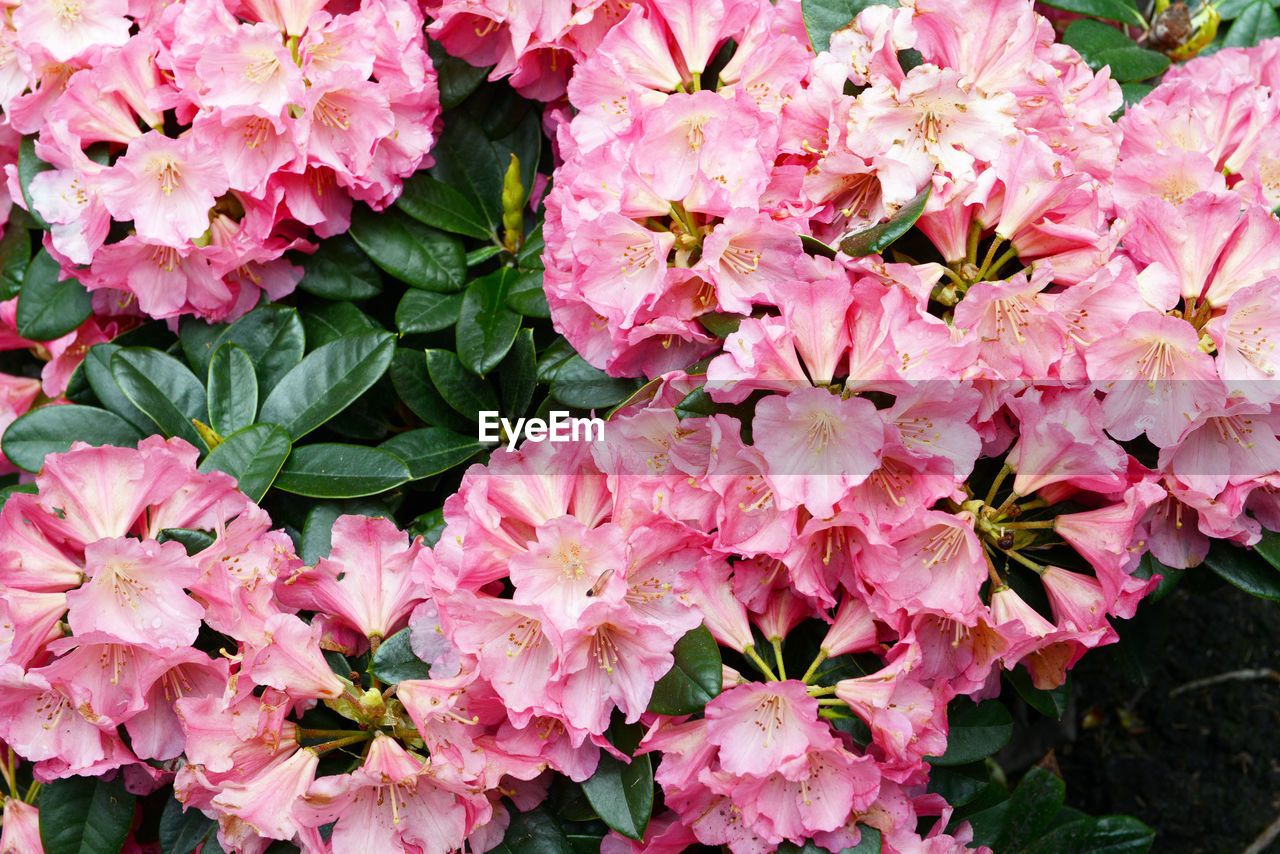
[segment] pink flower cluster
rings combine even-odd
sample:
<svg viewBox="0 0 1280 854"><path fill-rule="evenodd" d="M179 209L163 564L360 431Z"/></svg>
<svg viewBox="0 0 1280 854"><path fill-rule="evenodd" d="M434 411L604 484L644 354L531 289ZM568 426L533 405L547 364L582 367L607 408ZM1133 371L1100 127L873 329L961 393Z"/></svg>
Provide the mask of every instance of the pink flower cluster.
<svg viewBox="0 0 1280 854"><path fill-rule="evenodd" d="M501 771L473 766L477 751L420 753L425 739L444 737L461 717L424 692L418 700L387 700L331 670L324 648L363 652L403 626L427 590L409 576L422 550L386 520L345 517L335 526L332 555L314 567L303 567L288 537L222 473L198 473L195 449L180 440L150 437L134 449L76 446L67 454L50 457L36 481L37 493L12 495L0 516L0 695L0 739L33 766L37 781L118 771L134 791L148 792L171 780L184 803L219 819L219 837L226 851L261 854L273 839L298 839L309 852L352 851L371 840L377 850L450 851L488 824L495 813L485 792L497 786ZM294 720L321 700L354 723L346 738L303 728ZM315 778L319 756L352 743L368 743L368 751L349 773ZM171 527L210 531L214 541L201 549L158 538ZM504 764L531 779L545 766L533 755ZM21 817L4 825L5 839L22 832ZM337 819L331 840L323 840L316 829ZM301 607L323 611L309 623L298 614Z"/></svg>
<svg viewBox="0 0 1280 854"><path fill-rule="evenodd" d="M957 5L920 1L908 7L873 6L833 37L831 51L815 57L808 48L796 3L718 0L695 31L637 5L576 71L567 92L577 114L558 133L563 160L547 202L547 290L557 327L589 361L616 374L653 376L721 349L701 321L717 313L776 316L790 302L788 291L826 276L807 264L802 238L831 241L869 227L930 190L920 228L933 244L923 261L881 274L886 282L906 289L921 316L933 287L947 271L966 284L995 282L996 260L1033 264L1044 283L1081 281L1110 256L1107 186L1120 138L1108 115L1121 104L1117 85L1089 70L1073 50L1053 42L1053 30L1024 0L975 0ZM974 245L983 237L1011 246L1016 255L973 264ZM731 37L738 47L713 80L701 77L711 56ZM854 281L872 269L843 255L840 274Z"/></svg>
<svg viewBox="0 0 1280 854"><path fill-rule="evenodd" d="M434 71L425 52L421 11L407 0L372 0L329 10L321 0L299 3L264 0L200 0L168 5L127 4L122 0L33 0L19 4L0 29L0 103L10 133L37 134L35 153L54 168L36 176L29 187L33 208L53 226L45 244L64 269L100 295L97 308L107 314L139 313L162 318L191 313L214 321L232 318L254 306L263 292L273 300L291 292L302 272L282 257L287 249L311 249L311 239L345 231L354 199L380 210L399 196L402 178L427 164L439 107ZM20 201L16 166L9 162L8 193Z"/></svg>

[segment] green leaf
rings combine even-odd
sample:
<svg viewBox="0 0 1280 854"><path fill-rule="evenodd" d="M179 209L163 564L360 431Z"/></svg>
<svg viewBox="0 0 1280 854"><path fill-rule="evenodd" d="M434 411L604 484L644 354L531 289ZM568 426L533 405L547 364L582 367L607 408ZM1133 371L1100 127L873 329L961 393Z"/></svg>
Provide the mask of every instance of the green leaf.
<svg viewBox="0 0 1280 854"><path fill-rule="evenodd" d="M380 268L410 286L438 292L456 292L462 289L466 276L465 253L460 240L424 225L395 209L375 213L362 206L354 213L349 234Z"/></svg>
<svg viewBox="0 0 1280 854"><path fill-rule="evenodd" d="M879 0L802 0L803 21L811 44L816 52L822 52L829 49L831 34L848 26L861 11L874 5L887 5Z"/></svg>
<svg viewBox="0 0 1280 854"><path fill-rule="evenodd" d="M844 235L839 242L839 250L852 257L860 257L881 252L910 229L920 217L928 200L933 184L926 184L925 188L901 207L886 221L862 230Z"/></svg>
<svg viewBox="0 0 1280 854"><path fill-rule="evenodd" d="M74 278L59 280L60 267L45 249L41 249L33 258L25 271L16 311L16 330L22 337L35 341L51 341L75 329L92 314L92 299L82 284Z"/></svg>
<svg viewBox="0 0 1280 854"><path fill-rule="evenodd" d="M507 293L506 303L509 308L523 315L546 319L550 319L550 311L543 288L543 274L541 270L521 270Z"/></svg>
<svg viewBox="0 0 1280 854"><path fill-rule="evenodd" d="M1133 4L1122 0L1042 0L1044 5L1063 10L1093 17L1116 21L1146 29L1146 22Z"/></svg>
<svg viewBox="0 0 1280 854"><path fill-rule="evenodd" d="M209 350L209 356L225 343L232 342L242 347L254 362L260 396L268 395L283 376L299 363L303 356L305 344L304 329L296 309L273 305L258 308L236 321L220 333ZM192 364L200 372L207 373L208 363L201 365Z"/></svg>
<svg viewBox="0 0 1280 854"><path fill-rule="evenodd" d="M35 135L29 135L22 138L19 149L18 168L18 174L21 192L27 208L30 215L42 230L50 230L51 226L39 212L33 203L29 188L32 179L41 172L53 169L53 165L41 160L35 153Z"/></svg>
<svg viewBox="0 0 1280 854"><path fill-rule="evenodd" d="M336 300L352 300L365 299L376 295L382 291L382 279L378 268L348 235L339 235L323 241L315 253L305 258L302 263L304 274L299 284L300 289L324 298Z"/></svg>
<svg viewBox="0 0 1280 854"><path fill-rule="evenodd" d="M418 172L405 181L403 191L395 206L424 224L444 231L492 241L495 236L484 217L467 198L451 186L435 179L425 172Z"/></svg>
<svg viewBox="0 0 1280 854"><path fill-rule="evenodd" d="M166 854L189 854L215 830L217 823L213 820L208 818L198 809L187 809L174 797L165 803L159 826L159 839L162 851Z"/></svg>
<svg viewBox="0 0 1280 854"><path fill-rule="evenodd" d="M227 436L199 465L199 471L206 472L216 470L223 471L237 479L239 489L255 502L259 502L275 480L291 450L289 435L283 428L275 424L257 423L245 427Z"/></svg>
<svg viewBox="0 0 1280 854"><path fill-rule="evenodd" d="M409 289L405 293L396 310L395 317L396 325L401 334L427 333L447 328L457 323L464 298L462 294L441 294L415 289Z"/></svg>
<svg viewBox="0 0 1280 854"><path fill-rule="evenodd" d="M592 776L581 784L586 797L601 819L611 828L624 836L638 841L642 840L652 812L654 797L654 783L652 765L649 754L633 756L629 764L625 763L608 753L602 752L596 769Z"/></svg>
<svg viewBox="0 0 1280 854"><path fill-rule="evenodd" d="M125 788L122 778L107 782L91 777L72 777L47 782L40 788L39 805L39 832L44 854L119 854L132 826L136 797Z"/></svg>
<svg viewBox="0 0 1280 854"><path fill-rule="evenodd" d="M739 315L721 312L708 312L697 317L698 323L711 334L719 338L723 339L736 332L743 318Z"/></svg>
<svg viewBox="0 0 1280 854"><path fill-rule="evenodd" d="M491 850L492 854L574 854L564 831L550 812L543 805L526 812L518 813L511 809L510 822L502 842Z"/></svg>
<svg viewBox="0 0 1280 854"><path fill-rule="evenodd" d="M939 794L953 807L960 807L973 801L986 787L990 781L988 771L984 763L974 763L955 767L934 767L929 776L928 791Z"/></svg>
<svg viewBox="0 0 1280 854"><path fill-rule="evenodd" d="M99 343L90 348L85 357L84 372L90 387L101 404L128 422L144 435L154 431L155 426L147 416L127 397L117 384L110 371L110 358L122 347L112 343Z"/></svg>
<svg viewBox="0 0 1280 854"><path fill-rule="evenodd" d="M10 222L5 228L3 237L0 237L0 300L7 300L19 294L24 277L31 258L31 242L28 230Z"/></svg>
<svg viewBox="0 0 1280 854"><path fill-rule="evenodd" d="M474 436L467 436L442 428L428 427L401 433L382 443L379 448L395 455L405 462L415 480L440 474L466 461L485 448Z"/></svg>
<svg viewBox="0 0 1280 854"><path fill-rule="evenodd" d="M1261 540L1252 547L1254 551L1274 567L1280 570L1280 533L1267 530L1263 530ZM1160 567L1160 571L1167 571L1166 567Z"/></svg>
<svg viewBox="0 0 1280 854"><path fill-rule="evenodd" d="M433 177L455 189L483 219L488 233L497 234L502 214L502 183L513 152L519 159L522 184L527 196L532 184L540 153L542 134L537 111L529 110L512 133L492 141L474 118L463 113L450 115L443 131L433 150L437 162L430 172Z"/></svg>
<svg viewBox="0 0 1280 854"><path fill-rule="evenodd" d="M432 38L428 43L429 53L438 77L441 109L450 110L462 103L485 79L492 67L475 67L461 59L448 55L441 44Z"/></svg>
<svg viewBox="0 0 1280 854"><path fill-rule="evenodd" d="M1227 33L1223 41L1223 47L1251 47L1266 39L1280 35L1280 21L1275 10L1267 0L1258 0L1241 11Z"/></svg>
<svg viewBox="0 0 1280 854"><path fill-rule="evenodd" d="M1112 76L1119 82L1136 82L1156 76L1168 68L1171 62L1164 54L1134 46L1106 50L1096 55L1095 59L1100 65L1110 66Z"/></svg>
<svg viewBox="0 0 1280 854"><path fill-rule="evenodd" d="M1150 849L1156 833L1137 819L1127 816L1107 816L1098 818L1088 818L1070 822L1050 831L1024 849L1024 854L1142 854Z"/></svg>
<svg viewBox="0 0 1280 854"><path fill-rule="evenodd" d="M641 384L634 380L612 378L602 371L592 366L579 356L574 355L563 363L556 371L551 383L551 394L557 401L572 407L584 409L606 409L629 396Z"/></svg>
<svg viewBox="0 0 1280 854"><path fill-rule="evenodd" d="M3 434L2 445L4 454L13 464L30 472L39 472L46 454L67 452L73 441L82 441L94 446L111 445L133 447L144 435L115 413L94 407L72 405L46 405L31 411L14 421Z"/></svg>
<svg viewBox="0 0 1280 854"><path fill-rule="evenodd" d="M368 671L371 675L387 684L394 685L407 680L430 679L429 665L417 657L411 647L410 628L404 628L382 642L369 663Z"/></svg>
<svg viewBox="0 0 1280 854"><path fill-rule="evenodd" d="M1015 854L1040 837L1049 826L1063 805L1065 797L1065 784L1061 778L1041 768L1031 767L1011 794L1008 818L993 847L996 854Z"/></svg>
<svg viewBox="0 0 1280 854"><path fill-rule="evenodd" d="M110 372L120 389L165 435L181 437L197 448L203 448L205 443L191 421L206 418L206 396L204 386L188 368L175 358L155 349L144 347L131 347L118 350L110 358Z"/></svg>
<svg viewBox="0 0 1280 854"><path fill-rule="evenodd" d="M178 337L184 357L197 375L207 375L208 366L212 356L214 344L218 338L230 325L225 323L211 324L190 316L184 316L179 322Z"/></svg>
<svg viewBox="0 0 1280 854"><path fill-rule="evenodd" d="M1069 687L1066 683L1052 690L1039 689L1034 686L1029 672L1024 668L1017 668L1005 672L1005 678L1015 689L1022 698L1042 715L1060 720L1065 712L1069 699Z"/></svg>
<svg viewBox="0 0 1280 854"><path fill-rule="evenodd" d="M1204 562L1215 573L1230 583L1254 596L1280 601L1280 571L1257 552L1219 540L1213 542Z"/></svg>
<svg viewBox="0 0 1280 854"><path fill-rule="evenodd" d="M1150 84L1138 82L1126 82L1120 84L1125 107L1131 106L1139 102L1149 94L1155 87Z"/></svg>
<svg viewBox="0 0 1280 854"><path fill-rule="evenodd" d="M207 386L207 396L210 426L221 435L226 436L253 423L257 412L258 396L257 380L252 361L244 349L232 343L227 343L215 352L210 364Z"/></svg>
<svg viewBox="0 0 1280 854"><path fill-rule="evenodd" d="M468 371L456 354L446 350L428 348L426 355L428 373L435 388L450 407L473 422L478 420L480 411L498 411L498 398L492 387L483 379Z"/></svg>
<svg viewBox="0 0 1280 854"><path fill-rule="evenodd" d="M524 242L516 254L515 258L517 267L523 270L543 270L544 266L541 259L545 246L542 223L538 222L536 226L524 237Z"/></svg>
<svg viewBox="0 0 1280 854"><path fill-rule="evenodd" d="M512 283L519 274L513 268L505 267L468 284L458 316L456 339L458 356L467 367L482 377L500 363L510 349L521 324L521 316L506 307L506 295Z"/></svg>
<svg viewBox="0 0 1280 854"><path fill-rule="evenodd" d="M283 378L267 397L262 406L260 420L280 424L295 441L320 426L350 405L385 373L390 364L395 348L393 335L385 332L370 332L351 335L323 345L309 354Z"/></svg>
<svg viewBox="0 0 1280 854"><path fill-rule="evenodd" d="M723 674L720 650L714 638L705 626L699 626L684 635L674 647L674 666L656 683L647 710L660 714L673 715L693 714L702 710L707 703L721 692Z"/></svg>
<svg viewBox="0 0 1280 854"><path fill-rule="evenodd" d="M1094 68L1100 67L1101 63L1095 63L1093 58L1102 51L1136 46L1135 42L1114 26L1092 19L1087 18L1074 21L1068 26L1063 35L1062 41L1076 50Z"/></svg>
<svg viewBox="0 0 1280 854"><path fill-rule="evenodd" d="M376 494L398 486L408 481L411 475L405 463L393 454L371 447L337 443L318 443L294 448L276 480L275 488L294 494L317 498L353 498Z"/></svg>
<svg viewBox="0 0 1280 854"><path fill-rule="evenodd" d="M947 751L941 756L928 758L931 764L945 766L961 765L992 755L1007 743L1013 731L1012 719L1007 709L997 700L988 700L976 705L966 698L959 698L949 712L949 730Z"/></svg>
<svg viewBox="0 0 1280 854"><path fill-rule="evenodd" d="M532 400L536 382L536 356L532 329L525 328L519 332L509 353L500 366L498 375L503 411L513 418L522 416L527 410Z"/></svg>
<svg viewBox="0 0 1280 854"><path fill-rule="evenodd" d="M379 324L362 311L349 302L332 302L320 300L311 302L300 312L308 346L314 349L338 339L355 334L372 331L385 331Z"/></svg>
<svg viewBox="0 0 1280 854"><path fill-rule="evenodd" d="M195 555L212 545L217 541L212 533L203 530L183 528L167 528L160 531L156 539L160 543L172 541L181 543L189 556Z"/></svg>
<svg viewBox="0 0 1280 854"><path fill-rule="evenodd" d="M477 266L494 257L506 251L503 247L495 245L487 245L466 253L466 264L468 269Z"/></svg>
<svg viewBox="0 0 1280 854"><path fill-rule="evenodd" d="M456 431L470 431L474 429L474 421L461 416L443 399L430 380L424 351L405 348L398 348L393 358L390 373L394 389L401 402L417 416L430 425L446 427Z"/></svg>

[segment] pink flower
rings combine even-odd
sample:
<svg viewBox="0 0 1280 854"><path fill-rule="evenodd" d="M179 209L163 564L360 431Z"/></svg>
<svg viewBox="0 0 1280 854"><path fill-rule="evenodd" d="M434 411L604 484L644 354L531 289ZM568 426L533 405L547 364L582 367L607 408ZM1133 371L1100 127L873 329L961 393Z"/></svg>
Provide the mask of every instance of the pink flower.
<svg viewBox="0 0 1280 854"><path fill-rule="evenodd" d="M276 593L281 603L295 608L316 611L319 624L355 632L361 640L350 648L352 652L362 649L370 638L385 639L404 625L414 607L426 597L428 591L412 576L412 567L421 549L421 543L411 541L388 519L343 515L333 523L331 555L320 559L314 568L304 567L276 584Z"/></svg>
<svg viewBox="0 0 1280 854"><path fill-rule="evenodd" d="M157 132L150 132L130 142L127 153L100 176L104 202L115 219L132 220L140 239L177 247L204 234L209 228L208 214L216 198L228 189L228 178L211 147L190 137L173 140Z"/></svg>
<svg viewBox="0 0 1280 854"><path fill-rule="evenodd" d="M147 643L174 649L194 643L204 610L183 590L196 580L198 571L179 542L160 544L123 537L95 541L85 546L85 570L89 578L87 583L67 594L70 626L76 635L96 631L106 632L127 643Z"/></svg>
<svg viewBox="0 0 1280 854"><path fill-rule="evenodd" d="M537 542L527 551L513 556L509 562L511 581L515 586L514 601L525 604L537 604L546 612L550 621L562 632L578 627L585 611L598 602L618 602L623 594L626 555L625 534L619 526L609 523L590 529L573 517L566 516L551 520L537 529Z"/></svg>
<svg viewBox="0 0 1280 854"><path fill-rule="evenodd" d="M4 803L2 829L0 833L0 854L44 854L39 831L39 816L37 807L27 804L17 797L7 797Z"/></svg>
<svg viewBox="0 0 1280 854"><path fill-rule="evenodd" d="M235 32L211 38L204 46L194 68L208 90L199 96L203 106L211 108L244 108L268 117L278 117L288 103L300 101L304 92L302 73L281 40L279 29L268 23L242 24Z"/></svg>
<svg viewBox="0 0 1280 854"><path fill-rule="evenodd" d="M128 3L123 0L34 0L19 4L13 12L13 24L18 33L19 42L24 49L33 53L45 52L55 61L65 63L80 57L95 46L116 47L124 45L129 39L130 20L126 16Z"/></svg>
<svg viewBox="0 0 1280 854"><path fill-rule="evenodd" d="M778 767L789 760L804 756L813 748L823 748L835 743L828 727L818 720L818 701L806 693L806 686L796 679L782 682L752 683L724 691L706 705L707 741L719 748L719 763L727 771L734 774L747 775Z"/></svg>

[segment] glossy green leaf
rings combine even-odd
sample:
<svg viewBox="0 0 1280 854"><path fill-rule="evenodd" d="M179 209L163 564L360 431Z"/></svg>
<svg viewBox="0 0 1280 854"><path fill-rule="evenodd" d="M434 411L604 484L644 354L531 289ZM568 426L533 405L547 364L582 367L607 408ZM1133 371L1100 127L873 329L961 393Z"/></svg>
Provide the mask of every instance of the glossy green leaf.
<svg viewBox="0 0 1280 854"><path fill-rule="evenodd" d="M1106 817L1080 819L1054 828L1024 849L1024 854L1144 854L1149 851L1154 840L1155 832L1137 819L1127 816L1104 816Z"/></svg>
<svg viewBox="0 0 1280 854"><path fill-rule="evenodd" d="M541 270L521 270L507 293L506 303L509 308L523 315L546 319L550 319L550 310L543 288L543 275Z"/></svg>
<svg viewBox="0 0 1280 854"><path fill-rule="evenodd" d="M300 313L308 346L313 350L330 342L350 335L372 331L386 331L366 314L349 302L331 302L318 300L309 302Z"/></svg>
<svg viewBox="0 0 1280 854"><path fill-rule="evenodd" d="M1042 0L1044 5L1063 10L1093 17L1120 22L1145 29L1145 21L1133 3L1122 0Z"/></svg>
<svg viewBox="0 0 1280 854"><path fill-rule="evenodd" d="M136 797L128 791L120 778L107 782L91 777L70 777L45 783L41 788L38 802L40 839L45 854L119 854L131 828Z"/></svg>
<svg viewBox="0 0 1280 854"><path fill-rule="evenodd" d="M216 541L215 535L209 531L185 528L167 528L161 530L156 538L158 542L178 542L183 546L189 556L193 556L213 545Z"/></svg>
<svg viewBox="0 0 1280 854"><path fill-rule="evenodd" d="M1010 798L1008 818L993 847L995 854L1014 854L1039 838L1050 825L1064 803L1066 787L1062 779L1042 768L1032 767L1014 789Z"/></svg>
<svg viewBox="0 0 1280 854"><path fill-rule="evenodd" d="M294 494L318 498L353 498L376 494L408 482L411 476L406 464L393 454L371 447L337 443L318 443L294 448L276 479L275 488Z"/></svg>
<svg viewBox="0 0 1280 854"><path fill-rule="evenodd" d="M349 233L355 241L381 269L410 286L438 292L456 292L462 289L466 275L465 254L461 240L424 225L395 209L375 213L363 207L354 212Z"/></svg>
<svg viewBox="0 0 1280 854"><path fill-rule="evenodd" d="M383 641L370 661L368 671L371 675L385 683L392 685L408 680L429 679L430 675L428 664L417 657L411 647L410 628L405 628Z"/></svg>
<svg viewBox="0 0 1280 854"><path fill-rule="evenodd" d="M3 434L2 446L4 454L13 464L30 472L39 472L46 454L67 452L74 441L82 441L94 446L111 445L132 447L143 437L142 433L114 413L94 407L71 404L43 406L31 411L14 421Z"/></svg>
<svg viewBox="0 0 1280 854"><path fill-rule="evenodd" d="M219 470L236 477L239 489L255 502L259 502L275 480L291 450L290 436L281 426L257 422L228 435L201 463L199 469L204 472Z"/></svg>
<svg viewBox="0 0 1280 854"><path fill-rule="evenodd" d="M1033 684L1031 676L1025 668L1019 667L1004 673L1006 679L1026 702L1043 715L1061 720L1069 701L1069 691L1067 683L1052 690L1037 689Z"/></svg>
<svg viewBox="0 0 1280 854"><path fill-rule="evenodd" d="M835 258L837 254L837 249L809 235L801 235L801 245L804 251L809 255L813 257L823 257L831 259Z"/></svg>
<svg viewBox="0 0 1280 854"><path fill-rule="evenodd" d="M841 251L852 257L860 257L881 252L910 229L920 217L928 200L933 184L926 184L925 188L903 205L885 222L842 236L839 245Z"/></svg>
<svg viewBox="0 0 1280 854"><path fill-rule="evenodd" d="M559 402L572 407L587 409L606 409L629 396L641 384L634 380L614 378L592 366L579 356L574 355L557 369L551 383L551 394Z"/></svg>
<svg viewBox="0 0 1280 854"><path fill-rule="evenodd" d="M1113 77L1119 82L1133 82L1145 80L1160 74L1170 66L1171 62L1168 57L1158 52L1134 46L1106 50L1096 55L1095 60L1102 66L1109 66Z"/></svg>
<svg viewBox="0 0 1280 854"><path fill-rule="evenodd" d="M117 384L110 371L110 360L113 354L123 348L116 344L105 342L92 346L86 354L83 368L87 380L94 394L103 406L121 417L135 427L143 435L154 432L155 425L124 393Z"/></svg>
<svg viewBox="0 0 1280 854"><path fill-rule="evenodd" d="M155 349L144 347L121 348L112 355L110 362L111 375L125 395L167 436L181 437L197 448L204 448L204 442L192 422L206 417L206 398L205 387L188 368L175 358Z"/></svg>
<svg viewBox="0 0 1280 854"><path fill-rule="evenodd" d="M1280 601L1280 571L1255 551L1220 540L1213 543L1205 559L1205 564L1215 573L1237 587L1255 596Z"/></svg>
<svg viewBox="0 0 1280 854"><path fill-rule="evenodd" d="M433 150L436 161L430 172L433 177L455 189L484 219L489 233L496 234L500 225L502 209L501 200L503 179L510 162L512 152L519 158L522 183L527 195L532 184L541 148L542 134L537 111L529 110L510 134L495 140L490 139L475 119L464 113L452 114Z"/></svg>
<svg viewBox="0 0 1280 854"><path fill-rule="evenodd" d="M1012 719L1007 709L997 700L988 700L976 705L966 698L960 698L948 712L948 739L947 750L942 756L930 757L929 761L934 765L949 766L965 764L994 754L1008 742L1013 730Z"/></svg>
<svg viewBox="0 0 1280 854"><path fill-rule="evenodd" d="M0 300L7 300L19 294L24 277L31 258L31 241L29 231L11 222L5 229L0 241Z"/></svg>
<svg viewBox="0 0 1280 854"><path fill-rule="evenodd" d="M1113 25L1089 18L1084 18L1072 22L1066 29L1062 38L1063 42L1078 51L1090 66L1096 69L1102 65L1092 58L1103 51L1136 46L1135 42Z"/></svg>
<svg viewBox="0 0 1280 854"><path fill-rule="evenodd" d="M532 400L536 384L536 355L532 329L525 328L518 333L511 349L499 368L498 374L503 410L510 417L520 417L526 412Z"/></svg>
<svg viewBox="0 0 1280 854"><path fill-rule="evenodd" d="M543 805L522 813L512 813L506 833L501 843L491 850L492 854L574 854L565 833L553 815Z"/></svg>
<svg viewBox="0 0 1280 854"><path fill-rule="evenodd" d="M404 182L404 190L395 205L420 222L443 231L488 240L494 239L494 234L482 213L459 191L424 172L418 172Z"/></svg>
<svg viewBox="0 0 1280 854"><path fill-rule="evenodd" d="M296 310L285 306L270 305L258 308L233 323L219 334L208 351L209 356L225 343L232 342L242 347L254 362L260 397L268 395L282 377L297 365L303 357L305 342L304 328ZM193 363L198 372L207 372L208 362L198 366Z"/></svg>
<svg viewBox="0 0 1280 854"><path fill-rule="evenodd" d="M1266 39L1280 36L1280 21L1275 10L1267 0L1256 0L1252 4L1242 9L1223 40L1223 47L1251 47Z"/></svg>
<svg viewBox="0 0 1280 854"><path fill-rule="evenodd" d="M519 274L514 268L505 267L468 284L464 295L457 324L457 353L462 362L476 374L483 376L500 363L509 350L521 325L521 316L508 308L506 304L507 293Z"/></svg>
<svg viewBox="0 0 1280 854"><path fill-rule="evenodd" d="M474 421L464 417L455 411L437 391L428 374L425 351L398 347L389 370L395 392L401 402L415 415L430 425L444 427L457 431L468 432L474 430Z"/></svg>
<svg viewBox="0 0 1280 854"><path fill-rule="evenodd" d="M347 235L339 235L322 241L316 252L304 258L302 264L304 275L299 284L300 289L324 298L336 300L352 300L365 299L376 295L382 291L382 278L379 269L358 245Z"/></svg>
<svg viewBox="0 0 1280 854"><path fill-rule="evenodd" d="M1139 102L1149 94L1155 87L1149 83L1132 82L1120 83L1121 92L1124 100L1125 107L1131 106Z"/></svg>
<svg viewBox="0 0 1280 854"><path fill-rule="evenodd" d="M450 327L457 323L464 298L463 294L442 294L415 289L408 289L402 298L396 310L395 317L396 325L401 334L429 333Z"/></svg>
<svg viewBox="0 0 1280 854"><path fill-rule="evenodd" d="M515 258L517 267L523 270L543 270L544 266L541 259L541 255L545 249L545 242L543 236L543 226L540 221L525 237L523 243L517 252Z"/></svg>
<svg viewBox="0 0 1280 854"><path fill-rule="evenodd" d="M398 434L379 445L381 449L392 453L405 462L415 480L437 475L463 463L483 450L485 446L478 442L475 435L464 435L438 427L427 427Z"/></svg>
<svg viewBox="0 0 1280 854"><path fill-rule="evenodd" d="M801 5L805 27L814 50L820 52L828 50L831 36L835 31L846 28L861 11L874 5L887 5L881 0L802 0Z"/></svg>
<svg viewBox="0 0 1280 854"><path fill-rule="evenodd" d="M698 316L697 320L708 332L717 337L723 339L736 332L743 318L739 315L721 312L709 312Z"/></svg>
<svg viewBox="0 0 1280 854"><path fill-rule="evenodd" d="M166 802L161 817L159 827L159 840L163 854L190 854L216 829L217 823L203 814L199 809L185 807L175 797Z"/></svg>
<svg viewBox="0 0 1280 854"><path fill-rule="evenodd" d="M605 752L601 752L597 767L592 776L582 783L583 791L600 818L611 828L624 836L638 841L642 840L652 812L654 797L654 783L652 765L649 754L632 757L629 764Z"/></svg>
<svg viewBox="0 0 1280 854"><path fill-rule="evenodd" d="M33 202L30 190L30 184L33 178L41 172L50 170L54 168L51 164L41 160L35 153L35 135L23 136L19 146L18 173L20 187L28 212L40 228L47 231L52 227L39 212Z"/></svg>
<svg viewBox="0 0 1280 854"><path fill-rule="evenodd" d="M474 67L464 60L449 55L435 38L428 41L429 53L439 81L440 102L442 110L450 110L462 103L485 79L492 67Z"/></svg>
<svg viewBox="0 0 1280 854"><path fill-rule="evenodd" d="M684 635L676 644L673 653L675 660L672 669L656 683L648 707L649 711L669 715L681 715L697 713L722 690L722 660L718 644L705 626L699 626Z"/></svg>
<svg viewBox="0 0 1280 854"><path fill-rule="evenodd" d="M232 343L223 345L214 355L210 364L207 383L207 396L210 425L217 432L225 437L253 423L257 412L258 396L257 380L252 361L244 349Z"/></svg>
<svg viewBox="0 0 1280 854"><path fill-rule="evenodd" d="M262 406L260 421L280 424L295 441L320 426L350 405L386 372L395 350L394 336L384 332L369 332L348 336L323 345L309 354L283 378L267 397Z"/></svg>
<svg viewBox="0 0 1280 854"><path fill-rule="evenodd" d="M859 842L855 845L841 850L838 854L878 854L882 849L882 835L878 829L865 825L859 825L860 835ZM797 846L792 843L784 841L777 849L778 854L829 854L828 849L822 847L811 841L806 843L802 846Z"/></svg>
<svg viewBox="0 0 1280 854"><path fill-rule="evenodd" d="M986 788L990 781L990 775L984 763L976 762L971 764L952 767L936 767L932 769L929 778L928 791L941 795L953 807L961 807L971 802Z"/></svg>
<svg viewBox="0 0 1280 854"><path fill-rule="evenodd" d="M42 248L31 260L24 274L16 311L16 330L22 337L36 341L51 341L75 329L92 314L92 300L83 285L74 278L59 279L61 273L59 264Z"/></svg>
<svg viewBox="0 0 1280 854"><path fill-rule="evenodd" d="M426 353L427 368L432 383L443 399L457 412L472 421L478 420L480 411L498 411L498 398L492 386L482 378L467 370L456 354L446 350L428 349Z"/></svg>

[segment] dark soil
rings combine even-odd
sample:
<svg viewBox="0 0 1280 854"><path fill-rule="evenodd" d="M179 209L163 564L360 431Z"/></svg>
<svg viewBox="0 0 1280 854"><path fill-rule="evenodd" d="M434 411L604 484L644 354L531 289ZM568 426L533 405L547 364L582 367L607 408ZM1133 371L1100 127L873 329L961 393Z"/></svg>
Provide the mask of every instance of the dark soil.
<svg viewBox="0 0 1280 854"><path fill-rule="evenodd" d="M1062 723L1040 721L998 757L1011 778L1052 748L1067 785L1067 804L1094 815L1122 813L1137 817L1158 831L1152 851L1161 854L1239 854L1280 815L1280 682L1265 678L1236 679L1170 694L1191 681L1243 669L1280 671L1280 604L1255 598L1229 586L1195 590L1195 582L1217 580L1199 568L1160 602L1147 606L1122 629L1122 644L1088 653L1072 674L1072 701ZM1280 839L1265 850L1280 854Z"/></svg>

